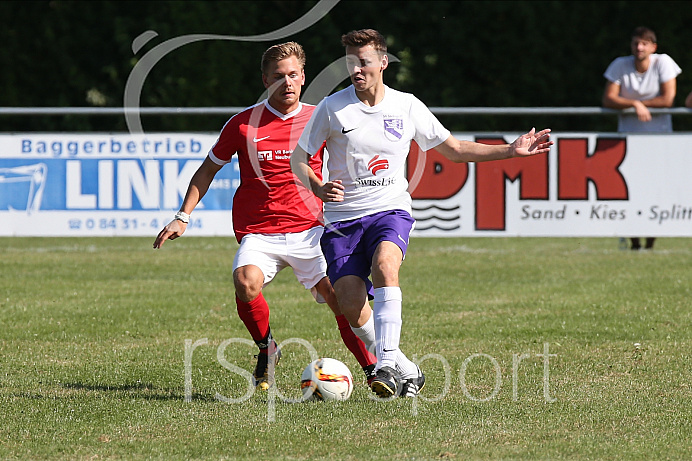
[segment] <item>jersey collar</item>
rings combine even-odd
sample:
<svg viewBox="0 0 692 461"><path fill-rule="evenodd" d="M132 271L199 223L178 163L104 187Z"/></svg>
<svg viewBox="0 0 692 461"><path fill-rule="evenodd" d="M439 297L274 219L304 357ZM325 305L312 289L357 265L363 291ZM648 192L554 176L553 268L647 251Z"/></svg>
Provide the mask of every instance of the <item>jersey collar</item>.
<svg viewBox="0 0 692 461"><path fill-rule="evenodd" d="M289 114L284 114L278 111L269 104L267 99L265 99L264 104L266 109L279 118L283 120L286 120L295 116L301 111L303 106L302 102L299 102L299 106L293 111L288 113Z"/></svg>
<svg viewBox="0 0 692 461"><path fill-rule="evenodd" d="M365 112L371 113L378 112L382 110L383 103L388 100L388 95L391 91L387 85L384 85L384 96L382 100L378 104L374 106L369 106L363 103L358 97L354 86L350 84L350 96L353 102L357 104L360 109Z"/></svg>

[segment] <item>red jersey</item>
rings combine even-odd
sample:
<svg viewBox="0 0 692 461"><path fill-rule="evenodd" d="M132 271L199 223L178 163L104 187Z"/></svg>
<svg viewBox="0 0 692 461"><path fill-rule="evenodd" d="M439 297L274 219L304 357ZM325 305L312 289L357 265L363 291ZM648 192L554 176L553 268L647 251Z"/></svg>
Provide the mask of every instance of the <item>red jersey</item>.
<svg viewBox="0 0 692 461"><path fill-rule="evenodd" d="M291 170L290 158L299 138L311 116L315 106L301 103L298 109L288 114L283 114L275 110L265 101L248 108L227 121L209 154L210 159L221 166L230 162L233 155L237 153L240 173L240 185L234 194L232 213L234 232L239 243L245 234L253 233L279 233L300 232L322 224L322 202L298 180ZM312 156L309 164L321 180L324 144L318 155Z"/></svg>

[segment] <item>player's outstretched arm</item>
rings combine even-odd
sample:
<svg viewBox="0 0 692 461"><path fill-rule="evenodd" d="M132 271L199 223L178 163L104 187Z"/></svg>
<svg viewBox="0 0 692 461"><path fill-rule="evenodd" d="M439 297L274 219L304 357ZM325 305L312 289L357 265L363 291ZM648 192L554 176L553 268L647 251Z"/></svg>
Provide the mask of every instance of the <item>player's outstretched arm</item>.
<svg viewBox="0 0 692 461"><path fill-rule="evenodd" d="M340 180L329 181L323 184L309 165L309 154L299 146L296 146L290 160L292 171L301 183L315 194L319 198L324 202L338 202L343 201L344 195L344 188Z"/></svg>
<svg viewBox="0 0 692 461"><path fill-rule="evenodd" d="M180 211L189 215L206 193L212 181L216 174L222 167L213 162L208 156L192 177L182 205ZM187 227L187 224L175 218L163 228L156 237L153 247L155 249L161 248L166 240L173 240L183 235Z"/></svg>
<svg viewBox="0 0 692 461"><path fill-rule="evenodd" d="M518 137L512 144L494 145L490 145L469 141L459 140L450 135L445 142L434 148L448 159L458 163L490 161L548 153L553 143L549 137L550 129L546 129L536 132L534 127L530 132Z"/></svg>

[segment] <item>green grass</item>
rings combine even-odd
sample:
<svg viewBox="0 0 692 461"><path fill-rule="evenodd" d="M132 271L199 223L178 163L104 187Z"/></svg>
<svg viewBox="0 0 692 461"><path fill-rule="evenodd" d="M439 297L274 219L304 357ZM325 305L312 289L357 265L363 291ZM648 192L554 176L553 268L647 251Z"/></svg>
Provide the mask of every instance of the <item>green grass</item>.
<svg viewBox="0 0 692 461"><path fill-rule="evenodd" d="M689 459L692 454L692 250L689 239L660 238L654 252L619 251L617 239L525 238L414 239L400 274L405 303L402 348L410 357L429 357L421 364L428 378L422 399L372 402L355 359L344 348L329 309L316 304L287 269L264 292L272 310L271 324L278 341L299 337L311 343L320 354L345 361L358 382L350 401L291 403L258 391L242 403L230 404L217 400L216 395L240 399L248 392L244 378L221 365L216 353L224 340L249 337L235 310L231 271L236 242L229 238L182 238L154 252L151 238L0 238L0 459L372 459ZM287 398L299 398L299 374L310 359L307 350L296 343L287 345L277 371L278 389ZM252 372L254 347L233 342L224 351L228 362ZM196 348L188 365L193 383L187 403L185 381L185 340L208 340ZM549 348L548 362L544 363L544 346Z"/></svg>

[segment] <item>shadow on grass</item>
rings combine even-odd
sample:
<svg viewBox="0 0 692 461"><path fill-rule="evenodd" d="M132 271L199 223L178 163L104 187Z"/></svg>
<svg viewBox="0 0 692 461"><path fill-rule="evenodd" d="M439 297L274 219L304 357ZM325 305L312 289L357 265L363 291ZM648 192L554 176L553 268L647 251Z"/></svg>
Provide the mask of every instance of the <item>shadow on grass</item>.
<svg viewBox="0 0 692 461"><path fill-rule="evenodd" d="M46 389L42 392L24 392L9 394L14 398L32 400L44 400L69 399L80 398L95 393L109 394L111 398L136 399L155 401L175 401L188 402L183 388L162 388L149 383L138 382L126 384L88 384L80 382L61 383L57 385L62 391L54 389L50 390ZM192 392L189 396L190 401L218 403L222 401L213 393ZM257 393L256 397L265 403L269 400L266 393Z"/></svg>
<svg viewBox="0 0 692 461"><path fill-rule="evenodd" d="M135 382L137 383L113 385L74 383L61 383L62 388L80 391L90 391L112 393L116 394L120 393L125 395L129 398L133 398L147 400L178 400L183 401L185 397L183 389L172 389L160 388L150 383ZM192 400L205 401L217 401L214 395L208 394L192 393Z"/></svg>

